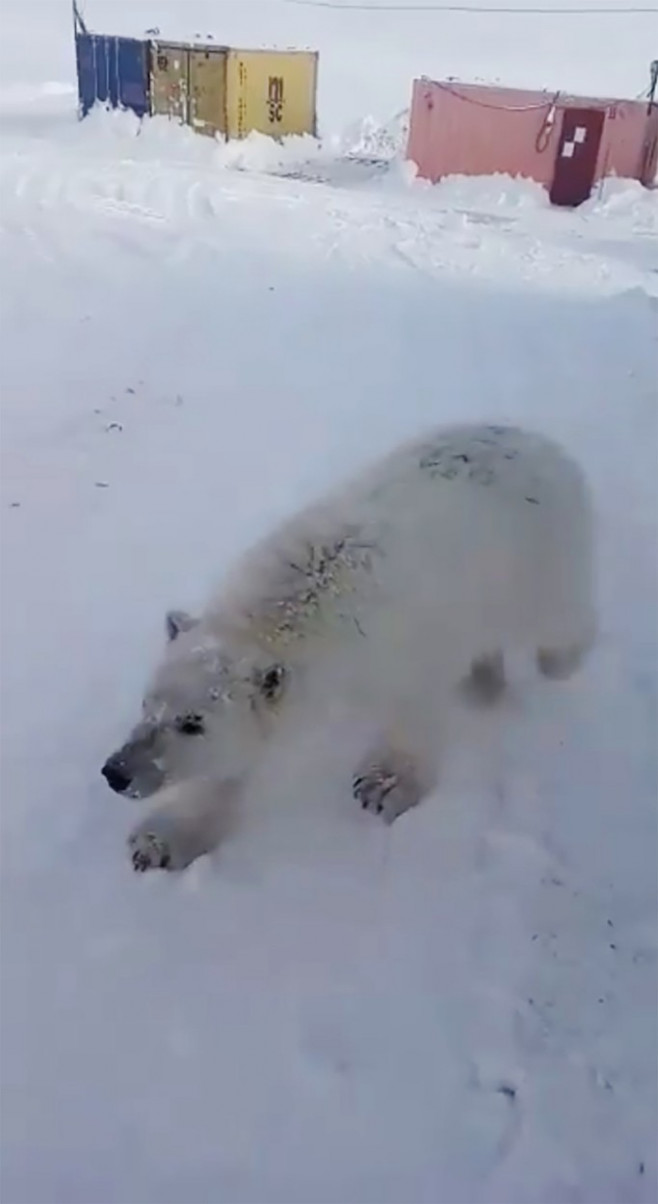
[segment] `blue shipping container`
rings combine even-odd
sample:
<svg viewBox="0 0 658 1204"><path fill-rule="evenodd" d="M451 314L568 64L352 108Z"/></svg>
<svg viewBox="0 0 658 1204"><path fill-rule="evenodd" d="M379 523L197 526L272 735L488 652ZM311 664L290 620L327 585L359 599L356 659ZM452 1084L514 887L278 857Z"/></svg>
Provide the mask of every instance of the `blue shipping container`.
<svg viewBox="0 0 658 1204"><path fill-rule="evenodd" d="M87 114L96 101L115 107L131 109L140 117L149 112L149 43L134 39L84 33L76 33L76 56L78 80L79 110L83 117Z"/></svg>

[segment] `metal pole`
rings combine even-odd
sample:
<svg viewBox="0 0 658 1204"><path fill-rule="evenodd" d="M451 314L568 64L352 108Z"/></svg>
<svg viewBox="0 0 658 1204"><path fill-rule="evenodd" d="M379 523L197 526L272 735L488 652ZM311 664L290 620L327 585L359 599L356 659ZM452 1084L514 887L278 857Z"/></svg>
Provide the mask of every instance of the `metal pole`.
<svg viewBox="0 0 658 1204"><path fill-rule="evenodd" d="M658 82L658 59L651 61L650 68L650 83L647 113L650 113L654 104L654 99Z"/></svg>
<svg viewBox="0 0 658 1204"><path fill-rule="evenodd" d="M74 29L75 34L80 33L87 36L88 32L85 22L79 10L76 0L72 0L72 10Z"/></svg>

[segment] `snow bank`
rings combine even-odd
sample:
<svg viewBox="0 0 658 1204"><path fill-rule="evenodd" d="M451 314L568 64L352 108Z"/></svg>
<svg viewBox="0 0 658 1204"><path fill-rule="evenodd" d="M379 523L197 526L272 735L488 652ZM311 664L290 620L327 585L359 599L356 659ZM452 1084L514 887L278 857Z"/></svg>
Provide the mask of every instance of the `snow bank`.
<svg viewBox="0 0 658 1204"><path fill-rule="evenodd" d="M95 156L110 151L128 153L135 159L165 157L173 161L208 168L225 168L266 173L311 163L320 158L322 151L321 142L310 136L289 136L279 141L253 131L245 139L227 142L219 137L213 138L198 134L189 126L175 122L164 116L147 117L143 121L130 111L113 110L97 103L84 121L73 123L68 132L68 141L79 148L79 153Z"/></svg>
<svg viewBox="0 0 658 1204"><path fill-rule="evenodd" d="M579 212L584 216L609 218L614 220L621 219L627 223L630 228L639 233L658 235L658 188L648 189L635 180L626 180L615 178L607 178L596 188L592 197L580 207Z"/></svg>
<svg viewBox="0 0 658 1204"><path fill-rule="evenodd" d="M542 186L534 181L501 173L496 173L486 176L468 176L457 174L444 178L432 187L433 195L439 203L458 208L481 208L492 209L503 208L531 214L536 211L550 208L548 193Z"/></svg>
<svg viewBox="0 0 658 1204"><path fill-rule="evenodd" d="M343 154L382 160L392 160L405 154L408 136L410 111L406 108L383 124L370 115L355 123L350 123L337 140L337 146Z"/></svg>
<svg viewBox="0 0 658 1204"><path fill-rule="evenodd" d="M15 82L4 85L0 84L0 112L14 110L18 112L24 112L26 108L31 108L42 103L47 104L60 100L64 98L73 105L77 104L77 88L71 83L55 80L36 84L24 82Z"/></svg>

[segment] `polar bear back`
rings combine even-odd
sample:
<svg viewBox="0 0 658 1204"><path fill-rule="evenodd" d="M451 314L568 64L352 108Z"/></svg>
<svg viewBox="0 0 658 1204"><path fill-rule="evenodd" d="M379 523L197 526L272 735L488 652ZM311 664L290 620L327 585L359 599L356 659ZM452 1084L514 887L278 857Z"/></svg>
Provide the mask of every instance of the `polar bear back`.
<svg viewBox="0 0 658 1204"><path fill-rule="evenodd" d="M462 425L441 428L396 450L284 524L247 552L211 603L205 621L224 636L247 639L284 656L309 660L309 645L344 652L360 661L431 661L433 656L458 665L469 655L514 644L525 647L568 638L573 627L591 621L591 518L587 487L580 469L552 440L515 427Z"/></svg>

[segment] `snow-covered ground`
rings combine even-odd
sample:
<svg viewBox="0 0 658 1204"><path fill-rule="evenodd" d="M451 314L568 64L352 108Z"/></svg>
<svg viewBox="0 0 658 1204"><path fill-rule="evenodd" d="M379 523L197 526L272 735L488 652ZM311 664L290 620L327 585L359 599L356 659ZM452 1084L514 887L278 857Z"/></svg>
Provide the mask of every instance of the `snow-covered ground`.
<svg viewBox="0 0 658 1204"><path fill-rule="evenodd" d="M223 41L320 45L325 143L221 148L155 121L139 132L129 115L74 120L68 2L5 0L0 18L0 291L2 618L2 1204L648 1204L656 1198L656 651L658 196L617 181L576 213L552 212L540 190L512 181L449 181L434 189L417 184L402 164L355 163L338 152L377 144L378 123L406 106L410 74L419 70L635 93L643 86L649 18L602 18L591 51L564 59L563 30L592 31L591 18L518 18L511 44L506 18L379 13L372 44L364 37L374 17L260 1L91 0L83 7L94 27L133 33L158 24L166 34L214 31ZM525 421L561 438L584 463L595 492L600 530L601 645L583 673L565 686L523 682L504 722L480 725L447 768L439 794L387 831L353 809L340 756L307 749L304 768L285 764L264 805L226 847L180 876L133 876L122 845L136 806L109 795L98 769L134 714L145 675L159 652L165 607L198 604L235 552L317 491L424 425L458 417Z"/></svg>

